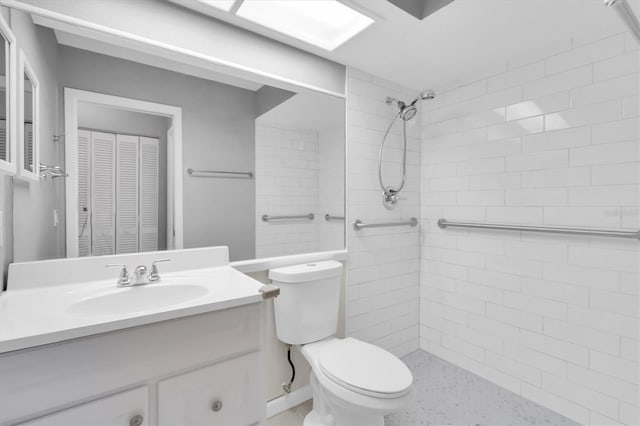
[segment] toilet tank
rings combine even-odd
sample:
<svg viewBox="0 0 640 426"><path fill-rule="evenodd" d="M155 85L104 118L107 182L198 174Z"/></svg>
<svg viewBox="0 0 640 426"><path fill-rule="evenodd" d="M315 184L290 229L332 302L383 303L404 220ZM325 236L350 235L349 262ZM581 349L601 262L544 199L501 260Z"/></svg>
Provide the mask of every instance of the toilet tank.
<svg viewBox="0 0 640 426"><path fill-rule="evenodd" d="M339 310L342 269L342 263L335 261L321 261L269 270L269 277L275 285L280 288L280 295L274 299L274 308L276 331L279 340L285 343L298 345L314 342L333 335L337 332L338 314Z"/></svg>

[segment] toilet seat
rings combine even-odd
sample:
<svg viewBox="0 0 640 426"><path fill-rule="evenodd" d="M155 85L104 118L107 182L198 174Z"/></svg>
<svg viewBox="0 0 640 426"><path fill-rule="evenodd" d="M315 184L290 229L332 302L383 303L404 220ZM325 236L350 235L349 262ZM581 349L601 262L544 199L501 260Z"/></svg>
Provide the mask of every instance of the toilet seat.
<svg viewBox="0 0 640 426"><path fill-rule="evenodd" d="M413 378L411 373L404 363L387 351L376 346L351 338L346 338L342 340L337 340L322 348L318 355L318 364L322 373L333 382L347 389L360 394L380 398L399 398L411 392Z"/></svg>

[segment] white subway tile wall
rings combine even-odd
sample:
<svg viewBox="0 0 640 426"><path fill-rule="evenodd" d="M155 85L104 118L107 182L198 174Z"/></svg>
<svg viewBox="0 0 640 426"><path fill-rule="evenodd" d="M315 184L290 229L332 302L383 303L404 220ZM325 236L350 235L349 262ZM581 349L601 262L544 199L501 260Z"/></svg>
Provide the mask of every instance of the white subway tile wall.
<svg viewBox="0 0 640 426"><path fill-rule="evenodd" d="M345 214L345 132L344 127L337 130L323 130L319 132L319 208L318 212L319 222L318 250L322 251L343 249L345 240L344 233L344 220L337 219L328 221L324 218L326 214L343 218Z"/></svg>
<svg viewBox="0 0 640 426"><path fill-rule="evenodd" d="M420 237L418 228L397 227L354 230L350 223L357 219L367 222L406 220L420 215L420 168L421 131L419 114L407 126L407 178L399 206L394 210L387 210L382 203L382 191L378 182L378 152L385 130L399 109L384 102L387 95L407 102L414 99L418 93L354 69L348 69L347 123L348 177L347 187L349 199L347 215L348 225L347 230L349 251L348 274L345 302L346 334L378 345L400 356L419 349L419 269ZM383 172L386 185L398 186L401 180L402 164L402 151L401 126L397 121L385 146ZM453 108L448 114L459 114Z"/></svg>
<svg viewBox="0 0 640 426"><path fill-rule="evenodd" d="M256 258L268 257L318 251L319 165L319 152L318 133L292 129L280 128L262 125L257 123L255 129L256 229ZM265 213L271 216L282 215L294 215L313 213L317 216L312 220L263 222L261 218Z"/></svg>
<svg viewBox="0 0 640 426"><path fill-rule="evenodd" d="M638 120L639 58L637 43L627 34L621 34L571 49L569 42L530 63L519 57L507 65L509 71L439 94L435 100L423 103L422 130L421 194L408 194L411 201L402 208L413 209L415 200L421 199L420 347L584 424L638 424L639 244L636 240L457 229L439 230L437 219L464 220L636 230L639 225L640 124ZM354 253L353 277L360 278L350 293L351 305L365 305L356 331L367 331L383 315L372 313L374 299L361 293L371 281L377 284L374 291L390 290L391 282L376 283L388 269L374 250L390 247L391 241L387 236L370 242L350 234ZM351 144L351 158L361 157L360 140ZM374 272L359 271L358 264Z"/></svg>

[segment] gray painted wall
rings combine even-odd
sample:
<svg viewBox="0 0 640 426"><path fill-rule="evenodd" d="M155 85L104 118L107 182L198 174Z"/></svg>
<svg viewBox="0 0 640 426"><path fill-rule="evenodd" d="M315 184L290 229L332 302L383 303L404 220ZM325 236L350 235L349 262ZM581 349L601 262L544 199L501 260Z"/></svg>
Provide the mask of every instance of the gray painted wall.
<svg viewBox="0 0 640 426"><path fill-rule="evenodd" d="M13 190L13 261L21 261L62 257L64 252L64 179L53 180L49 179L38 182L27 182L14 179ZM35 26L29 16L22 12L11 10L11 27L18 41L18 45L24 52L40 83L40 120L39 127L41 139L40 148L40 161L45 164L60 165L63 157L62 145L53 143L53 135L58 133L58 66L57 43L51 30ZM53 226L53 210L58 212L60 222L57 228Z"/></svg>

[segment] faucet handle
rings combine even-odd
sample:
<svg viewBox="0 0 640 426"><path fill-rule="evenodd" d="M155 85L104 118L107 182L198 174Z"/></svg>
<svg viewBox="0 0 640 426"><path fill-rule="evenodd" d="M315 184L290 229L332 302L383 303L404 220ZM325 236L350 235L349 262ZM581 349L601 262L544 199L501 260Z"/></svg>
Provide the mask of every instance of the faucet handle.
<svg viewBox="0 0 640 426"><path fill-rule="evenodd" d="M119 275L117 283L120 286L128 285L131 283L131 279L126 266L125 264L107 264L104 266L108 268L111 267L122 267L122 268Z"/></svg>
<svg viewBox="0 0 640 426"><path fill-rule="evenodd" d="M171 259L167 258L166 259L162 259L156 260L152 263L151 271L148 275L148 280L154 282L152 281L157 281L161 278L160 277L156 264L156 263L167 262L171 261Z"/></svg>

